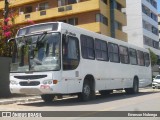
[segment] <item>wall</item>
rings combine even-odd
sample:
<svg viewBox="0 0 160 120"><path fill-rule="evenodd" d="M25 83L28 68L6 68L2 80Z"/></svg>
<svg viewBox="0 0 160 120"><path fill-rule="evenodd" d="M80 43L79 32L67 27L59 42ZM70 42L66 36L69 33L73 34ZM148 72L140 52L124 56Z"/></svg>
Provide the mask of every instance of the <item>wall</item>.
<svg viewBox="0 0 160 120"><path fill-rule="evenodd" d="M9 97L11 94L9 88L9 72L11 59L10 58L0 57L0 98L3 97Z"/></svg>

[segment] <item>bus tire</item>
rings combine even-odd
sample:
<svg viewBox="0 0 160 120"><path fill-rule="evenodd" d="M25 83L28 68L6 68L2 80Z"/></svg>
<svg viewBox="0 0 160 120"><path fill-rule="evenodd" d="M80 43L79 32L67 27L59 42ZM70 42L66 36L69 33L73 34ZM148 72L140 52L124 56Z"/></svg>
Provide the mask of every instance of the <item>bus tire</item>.
<svg viewBox="0 0 160 120"><path fill-rule="evenodd" d="M112 90L102 90L98 92L103 96L105 96L110 94L114 91Z"/></svg>
<svg viewBox="0 0 160 120"><path fill-rule="evenodd" d="M80 100L86 102L84 101L89 101L91 98L91 93L92 89L91 91L91 86L88 81L84 81L82 92L78 94L78 97Z"/></svg>
<svg viewBox="0 0 160 120"><path fill-rule="evenodd" d="M125 90L127 94L135 94L139 92L139 82L138 78L134 78L133 85L133 87L131 88L126 88Z"/></svg>
<svg viewBox="0 0 160 120"><path fill-rule="evenodd" d="M45 102L52 102L55 96L56 95L50 94L43 94L45 95L41 95L42 100Z"/></svg>

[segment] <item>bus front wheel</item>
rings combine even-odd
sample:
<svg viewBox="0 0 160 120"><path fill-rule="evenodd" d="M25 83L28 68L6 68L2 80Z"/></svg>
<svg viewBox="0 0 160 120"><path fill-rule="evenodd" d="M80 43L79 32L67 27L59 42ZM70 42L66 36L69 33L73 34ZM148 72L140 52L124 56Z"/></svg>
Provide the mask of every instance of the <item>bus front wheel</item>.
<svg viewBox="0 0 160 120"><path fill-rule="evenodd" d="M43 94L45 95L41 95L42 100L45 102L52 102L55 96L56 95L48 94Z"/></svg>
<svg viewBox="0 0 160 120"><path fill-rule="evenodd" d="M89 101L91 97L91 86L88 81L85 81L83 85L82 93L80 93L78 94L78 98L82 101Z"/></svg>

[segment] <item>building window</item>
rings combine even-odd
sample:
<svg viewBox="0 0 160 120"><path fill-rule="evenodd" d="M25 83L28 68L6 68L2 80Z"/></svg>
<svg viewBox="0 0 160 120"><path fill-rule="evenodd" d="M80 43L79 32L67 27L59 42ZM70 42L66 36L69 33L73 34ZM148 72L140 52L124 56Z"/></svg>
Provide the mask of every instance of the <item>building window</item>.
<svg viewBox="0 0 160 120"><path fill-rule="evenodd" d="M97 14L96 15L96 22L100 22L106 25L108 25L108 21L107 17L106 17L103 15L99 13Z"/></svg>
<svg viewBox="0 0 160 120"><path fill-rule="evenodd" d="M144 20L143 21L143 28L149 31L151 31L151 24L147 22Z"/></svg>
<svg viewBox="0 0 160 120"><path fill-rule="evenodd" d="M148 22L147 23L144 19L143 21L143 28L153 33L153 34L158 35L158 29L152 25Z"/></svg>
<svg viewBox="0 0 160 120"><path fill-rule="evenodd" d="M120 61L119 56L119 52L118 45L113 43L108 43L108 48L109 58L111 62L114 62L119 63Z"/></svg>
<svg viewBox="0 0 160 120"><path fill-rule="evenodd" d="M115 22L115 29L122 30L122 24L116 21Z"/></svg>
<svg viewBox="0 0 160 120"><path fill-rule="evenodd" d="M158 19L157 15L152 12L149 8L142 4L142 12L153 19L153 20L157 22L158 20Z"/></svg>
<svg viewBox="0 0 160 120"><path fill-rule="evenodd" d="M74 25L78 25L78 18L72 18L68 19L68 24Z"/></svg>
<svg viewBox="0 0 160 120"><path fill-rule="evenodd" d="M149 46L153 47L153 40L150 38L146 36L143 36L144 42L144 44Z"/></svg>
<svg viewBox="0 0 160 120"><path fill-rule="evenodd" d="M63 6L67 5L66 4L66 0L58 0L58 7Z"/></svg>
<svg viewBox="0 0 160 120"><path fill-rule="evenodd" d="M68 0L68 4L73 4L77 3L77 0Z"/></svg>
<svg viewBox="0 0 160 120"><path fill-rule="evenodd" d="M121 63L128 64L129 64L129 60L128 49L127 47L119 46L120 56Z"/></svg>
<svg viewBox="0 0 160 120"><path fill-rule="evenodd" d="M78 3L80 1L78 0L58 0L58 7L67 5L72 4Z"/></svg>
<svg viewBox="0 0 160 120"><path fill-rule="evenodd" d="M129 56L130 64L133 65L137 65L138 64L137 57L137 53L135 49L131 49L130 47L129 52Z"/></svg>
<svg viewBox="0 0 160 120"><path fill-rule="evenodd" d="M146 36L143 36L144 42L144 44L154 48L157 49L159 49L159 42L152 39Z"/></svg>
<svg viewBox="0 0 160 120"><path fill-rule="evenodd" d="M82 57L86 59L95 59L94 48L94 39L92 37L84 35L81 35L80 37L81 41L81 45Z"/></svg>
<svg viewBox="0 0 160 120"><path fill-rule="evenodd" d="M158 29L153 26L152 27L152 33L155 33L153 34L158 35L159 33L158 34Z"/></svg>
<svg viewBox="0 0 160 120"><path fill-rule="evenodd" d="M62 20L58 20L61 22L67 23L73 25L78 25L78 18L68 18L70 19Z"/></svg>
<svg viewBox="0 0 160 120"><path fill-rule="evenodd" d="M120 11L121 11L122 7L123 9L122 5L117 2L115 4L115 8Z"/></svg>
<svg viewBox="0 0 160 120"><path fill-rule="evenodd" d="M108 0L100 0L103 2L104 2L106 5Z"/></svg>
<svg viewBox="0 0 160 120"><path fill-rule="evenodd" d="M95 39L95 55L97 60L108 61L108 56L107 43L104 41L99 39Z"/></svg>
<svg viewBox="0 0 160 120"><path fill-rule="evenodd" d="M153 47L157 49L159 49L159 42L155 41L153 41Z"/></svg>
<svg viewBox="0 0 160 120"><path fill-rule="evenodd" d="M40 2L39 7L40 12L41 10L45 10L49 8L49 6L48 2L44 2L46 3L41 3Z"/></svg>
<svg viewBox="0 0 160 120"><path fill-rule="evenodd" d="M154 7L157 9L157 2L154 0L145 0L147 1Z"/></svg>
<svg viewBox="0 0 160 120"><path fill-rule="evenodd" d="M151 18L157 22L158 20L157 15L153 13L151 13Z"/></svg>
<svg viewBox="0 0 160 120"><path fill-rule="evenodd" d="M25 9L25 14L33 12L32 7L33 6L26 6Z"/></svg>
<svg viewBox="0 0 160 120"><path fill-rule="evenodd" d="M144 58L144 53L143 52L138 50L137 53L138 65L143 66L145 65Z"/></svg>

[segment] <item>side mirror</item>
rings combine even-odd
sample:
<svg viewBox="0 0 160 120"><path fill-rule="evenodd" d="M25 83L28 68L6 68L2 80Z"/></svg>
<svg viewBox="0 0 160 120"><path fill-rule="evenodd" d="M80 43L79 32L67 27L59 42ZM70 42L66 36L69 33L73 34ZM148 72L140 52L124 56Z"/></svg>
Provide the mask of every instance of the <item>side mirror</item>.
<svg viewBox="0 0 160 120"><path fill-rule="evenodd" d="M63 43L67 43L68 41L67 35L65 33L64 35L63 33L62 38Z"/></svg>
<svg viewBox="0 0 160 120"><path fill-rule="evenodd" d="M12 39L8 39L7 42L8 43L12 42L10 41L15 41L15 38L10 38Z"/></svg>

